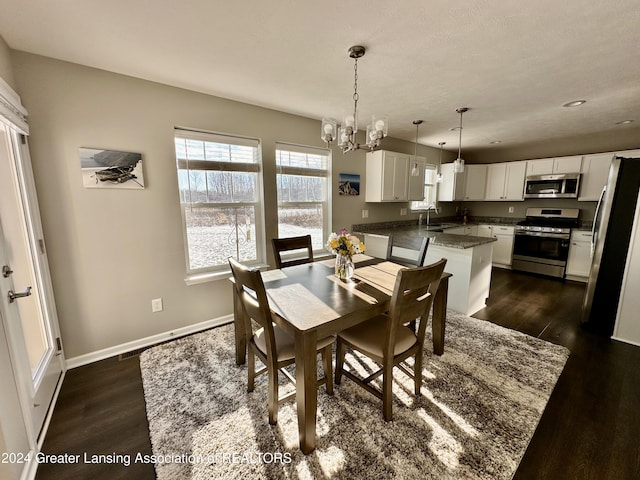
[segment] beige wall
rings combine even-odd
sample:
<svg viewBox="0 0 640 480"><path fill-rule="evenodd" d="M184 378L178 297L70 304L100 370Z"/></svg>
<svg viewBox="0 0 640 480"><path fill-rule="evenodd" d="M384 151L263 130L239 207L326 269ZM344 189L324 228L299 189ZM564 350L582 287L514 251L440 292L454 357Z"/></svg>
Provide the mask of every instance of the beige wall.
<svg viewBox="0 0 640 480"><path fill-rule="evenodd" d="M185 286L185 263L173 144L173 126L183 126L261 138L265 181L266 239L276 236L275 143L279 141L321 146L318 121L205 95L21 52L13 52L12 56L19 93L28 112L31 129L30 146L66 356L70 358L232 313L230 284L225 280L190 286ZM109 148L142 153L146 188L142 190L121 191L83 188L80 175L78 147ZM366 206L362 194L356 197L334 196L333 227L339 229L361 221L361 210ZM359 173L364 182L365 154L360 152L344 155L335 149L333 156L333 189L335 193L339 173ZM370 214L369 222L411 218L398 216L401 204L386 205L366 204ZM413 143L396 140L385 144L386 148L413 153ZM164 312L151 314L150 300L159 297L164 299ZM437 160L437 149L422 146L418 153Z"/></svg>
<svg viewBox="0 0 640 480"><path fill-rule="evenodd" d="M8 46L0 34L0 78L6 82L12 89L16 90L16 86L15 81L10 55L10 50Z"/></svg>

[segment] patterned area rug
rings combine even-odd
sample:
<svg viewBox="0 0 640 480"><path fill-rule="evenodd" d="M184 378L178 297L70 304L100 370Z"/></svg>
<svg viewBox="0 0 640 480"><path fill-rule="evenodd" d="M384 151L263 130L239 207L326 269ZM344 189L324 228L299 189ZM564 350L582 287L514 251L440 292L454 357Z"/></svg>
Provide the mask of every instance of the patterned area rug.
<svg viewBox="0 0 640 480"><path fill-rule="evenodd" d="M277 426L268 425L266 375L258 377L254 393L246 392L247 367L235 365L233 327L228 325L180 339L145 351L140 360L151 439L157 475L160 480L179 479L308 479L327 478L364 479L413 479L422 478L509 479L514 474L538 423L549 397L569 355L567 349L520 333L449 311L447 319L445 354L440 357L433 355L429 337L425 354L423 396L414 398L411 380L398 369L394 370L394 421L383 421L381 402L345 377L332 396L327 395L322 386L318 393L317 449L307 457L299 451L295 400L280 406ZM347 355L346 366L363 374L373 366L361 357Z"/></svg>

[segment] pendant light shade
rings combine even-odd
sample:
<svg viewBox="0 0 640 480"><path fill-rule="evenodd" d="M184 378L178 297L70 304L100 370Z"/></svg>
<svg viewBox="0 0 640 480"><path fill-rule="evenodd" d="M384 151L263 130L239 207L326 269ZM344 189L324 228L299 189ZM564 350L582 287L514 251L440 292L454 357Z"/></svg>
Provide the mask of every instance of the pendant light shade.
<svg viewBox="0 0 640 480"><path fill-rule="evenodd" d="M461 107L457 109L456 108L456 112L460 114L459 137L459 150L457 159L454 162L454 173L464 173L464 161L461 156L462 127L462 115L470 109L466 107Z"/></svg>
<svg viewBox="0 0 640 480"><path fill-rule="evenodd" d="M416 127L416 134L414 148L414 160L412 166L411 172L411 176L415 177L419 176L419 169L417 161L417 153L418 137L418 133L419 125L424 122L422 121L424 120L414 120L413 123Z"/></svg>

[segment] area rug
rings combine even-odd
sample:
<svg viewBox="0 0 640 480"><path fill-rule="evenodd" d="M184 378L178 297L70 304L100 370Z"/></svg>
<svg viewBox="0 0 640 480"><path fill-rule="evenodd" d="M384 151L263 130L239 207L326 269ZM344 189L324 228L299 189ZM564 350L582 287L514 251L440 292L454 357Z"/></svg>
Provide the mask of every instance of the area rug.
<svg viewBox="0 0 640 480"><path fill-rule="evenodd" d="M431 338L427 339L424 360L422 397L414 397L412 381L398 369L394 370L394 419L390 423L383 420L381 402L346 378L336 387L334 396L327 395L322 386L318 391L317 449L306 456L299 451L295 400L280 405L277 426L268 424L266 374L257 378L255 392L246 393L247 369L235 364L233 326L226 325L149 349L141 355L140 362L156 473L159 480L252 479L320 479L333 478L356 479L508 479L512 477L526 449L569 354L567 349L484 321L466 317L451 311L447 314L445 353L439 357L432 353ZM345 366L361 373L371 370L372 364L364 358L348 354Z"/></svg>

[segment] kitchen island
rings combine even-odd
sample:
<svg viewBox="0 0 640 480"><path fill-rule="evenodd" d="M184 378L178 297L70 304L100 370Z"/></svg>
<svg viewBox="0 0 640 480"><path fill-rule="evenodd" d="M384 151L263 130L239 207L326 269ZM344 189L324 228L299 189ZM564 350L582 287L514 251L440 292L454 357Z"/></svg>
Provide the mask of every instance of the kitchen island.
<svg viewBox="0 0 640 480"><path fill-rule="evenodd" d="M353 233L363 236L368 255L386 258L386 245L389 235L393 234L396 243L408 248L426 236L430 239L424 264L431 264L443 258L447 259L445 271L453 274L449 281L448 308L466 315L471 315L484 307L489 294L491 275L493 242L497 240L492 237L483 237L453 234L447 234L445 229L414 225L408 226L382 227L378 225L368 228L364 225L359 225Z"/></svg>

